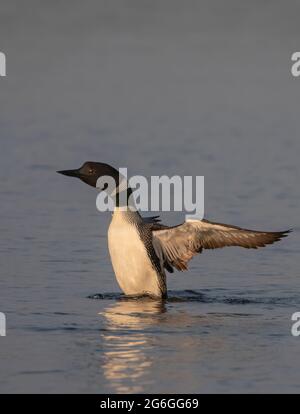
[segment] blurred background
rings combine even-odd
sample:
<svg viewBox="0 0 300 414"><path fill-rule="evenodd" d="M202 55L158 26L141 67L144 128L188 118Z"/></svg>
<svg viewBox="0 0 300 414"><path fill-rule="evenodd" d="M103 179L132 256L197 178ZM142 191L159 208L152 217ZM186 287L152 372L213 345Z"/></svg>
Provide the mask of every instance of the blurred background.
<svg viewBox="0 0 300 414"><path fill-rule="evenodd" d="M0 7L0 49L7 57L7 76L0 78L1 207L0 222L0 311L7 314L7 337L0 339L0 392L207 392L296 391L300 380L297 338L290 336L291 314L300 310L299 289L299 153L299 102L300 80L291 76L291 54L300 49L299 2L295 1L147 0L28 1L2 0ZM86 160L105 162L117 167L127 167L129 174L154 175L205 175L205 218L265 230L295 229L290 237L277 245L253 252L231 249L205 253L192 261L190 273L169 276L169 288L183 299L163 305L118 302L114 296L92 301L86 297L97 293L119 292L109 260L106 236L111 213L100 214L95 208L96 192L79 182L55 174L56 170L77 168ZM183 220L183 213L166 213L161 216L168 225ZM193 292L192 303L186 289Z"/></svg>

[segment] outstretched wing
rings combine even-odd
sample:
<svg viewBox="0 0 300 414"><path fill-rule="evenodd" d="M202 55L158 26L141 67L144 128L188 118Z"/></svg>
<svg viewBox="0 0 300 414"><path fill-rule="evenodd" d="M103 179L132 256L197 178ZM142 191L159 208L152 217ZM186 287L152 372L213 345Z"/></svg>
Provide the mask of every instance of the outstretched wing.
<svg viewBox="0 0 300 414"><path fill-rule="evenodd" d="M269 232L255 231L241 228L220 223L215 223L204 220L189 220L179 226L161 229L153 229L153 243L156 253L160 259L179 270L187 270L187 264L192 257L198 253L201 253L203 249L210 249L221 248L227 246L238 246L246 248L255 248L262 247L275 242L288 235L289 231L279 232Z"/></svg>

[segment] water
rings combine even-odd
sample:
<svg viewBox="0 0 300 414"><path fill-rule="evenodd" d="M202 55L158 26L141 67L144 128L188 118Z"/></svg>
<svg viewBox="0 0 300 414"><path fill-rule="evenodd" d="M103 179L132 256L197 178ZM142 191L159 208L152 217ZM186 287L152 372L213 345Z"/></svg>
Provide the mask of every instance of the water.
<svg viewBox="0 0 300 414"><path fill-rule="evenodd" d="M300 379L299 339L291 336L291 314L300 310L299 239L299 80L290 76L290 55L299 48L299 4L295 1L281 2L197 1L94 1L39 4L32 0L30 4L4 0L0 7L0 47L7 57L7 77L0 79L1 176L0 255L1 260L0 309L7 317L7 337L0 337L0 392L298 392ZM111 215L95 211L96 192L81 183L56 174L55 170L79 167L86 160L104 161L119 167L129 167L129 174L163 175L205 175L205 210L207 219L267 230L283 230L293 227L295 232L278 244L254 252L235 248L205 252L191 262L189 272L169 275L169 300L163 303L142 299L125 300L120 294L108 259L106 234ZM178 223L184 217L178 213L164 213L161 218L168 224Z"/></svg>

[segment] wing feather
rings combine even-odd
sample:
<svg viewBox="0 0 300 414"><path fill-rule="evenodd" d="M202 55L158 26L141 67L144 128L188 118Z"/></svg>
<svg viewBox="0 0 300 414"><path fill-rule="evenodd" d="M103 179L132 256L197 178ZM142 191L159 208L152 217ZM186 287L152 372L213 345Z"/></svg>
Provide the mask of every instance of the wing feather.
<svg viewBox="0 0 300 414"><path fill-rule="evenodd" d="M267 232L251 230L225 224L211 222L207 220L189 220L179 226L166 228L157 228L152 231L153 237L153 243L157 254L162 257L166 264L180 270L187 270L187 264L196 253L201 253L203 249L211 249L220 248L228 246L237 246L256 249L278 241L287 235L291 231L275 232Z"/></svg>

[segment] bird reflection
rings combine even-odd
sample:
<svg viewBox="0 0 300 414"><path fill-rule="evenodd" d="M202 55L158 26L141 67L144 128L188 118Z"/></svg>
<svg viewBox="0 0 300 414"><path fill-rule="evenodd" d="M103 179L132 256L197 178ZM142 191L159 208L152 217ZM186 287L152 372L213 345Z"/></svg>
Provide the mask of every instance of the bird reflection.
<svg viewBox="0 0 300 414"><path fill-rule="evenodd" d="M152 341L151 331L151 327L159 321L160 315L166 311L165 306L163 302L145 298L138 300L122 300L108 307L102 312L98 313L105 317L106 331L102 333L104 349L104 361L103 368L105 377L116 393L140 393L144 388L147 373L152 364L152 349L154 345ZM143 385L140 383L143 378Z"/></svg>

